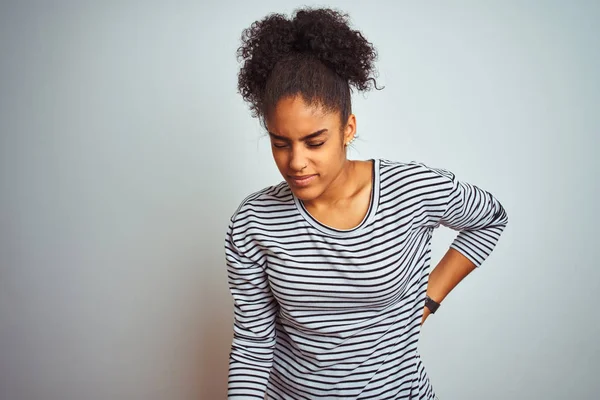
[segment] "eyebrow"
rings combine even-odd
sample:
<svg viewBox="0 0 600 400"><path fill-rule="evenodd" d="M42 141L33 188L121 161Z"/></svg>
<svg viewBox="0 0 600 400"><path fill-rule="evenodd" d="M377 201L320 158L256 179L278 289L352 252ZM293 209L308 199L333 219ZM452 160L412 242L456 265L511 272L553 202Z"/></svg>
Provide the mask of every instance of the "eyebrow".
<svg viewBox="0 0 600 400"><path fill-rule="evenodd" d="M299 139L302 141L308 140L316 137L328 131L328 129L322 129L320 130L305 136ZM273 138L279 140L285 141L289 141L289 139L285 137L269 132L269 135Z"/></svg>

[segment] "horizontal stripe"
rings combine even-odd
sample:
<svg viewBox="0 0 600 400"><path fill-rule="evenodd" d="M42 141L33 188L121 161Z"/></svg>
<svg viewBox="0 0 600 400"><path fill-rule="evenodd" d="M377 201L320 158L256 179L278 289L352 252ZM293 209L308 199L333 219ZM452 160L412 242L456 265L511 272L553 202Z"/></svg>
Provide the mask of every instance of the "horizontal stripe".
<svg viewBox="0 0 600 400"><path fill-rule="evenodd" d="M313 218L284 182L252 194L243 201L231 218L225 241L225 255L231 293L234 300L234 336L230 354L229 399L263 399L266 392L271 399L435 399L435 394L417 350L430 264L430 243L433 230L442 225L459 232L451 246L479 266L490 255L507 223L507 214L497 199L477 186L458 180L453 173L414 162L406 163L374 159L373 187L369 209L363 222L353 229L341 230L328 227Z"/></svg>

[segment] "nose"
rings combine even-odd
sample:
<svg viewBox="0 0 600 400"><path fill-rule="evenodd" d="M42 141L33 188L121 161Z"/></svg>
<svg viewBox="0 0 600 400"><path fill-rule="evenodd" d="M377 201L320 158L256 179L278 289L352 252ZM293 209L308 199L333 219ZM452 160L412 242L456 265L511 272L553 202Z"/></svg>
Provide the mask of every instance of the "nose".
<svg viewBox="0 0 600 400"><path fill-rule="evenodd" d="M291 151L291 154L289 162L289 167L291 170L299 172L307 166L308 162L307 156L303 150L303 149L298 148L302 146L294 146Z"/></svg>

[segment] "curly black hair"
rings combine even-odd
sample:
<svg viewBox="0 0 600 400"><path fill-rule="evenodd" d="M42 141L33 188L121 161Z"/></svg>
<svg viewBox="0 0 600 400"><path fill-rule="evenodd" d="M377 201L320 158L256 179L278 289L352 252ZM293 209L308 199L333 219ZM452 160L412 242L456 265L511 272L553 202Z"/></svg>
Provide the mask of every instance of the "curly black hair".
<svg viewBox="0 0 600 400"><path fill-rule="evenodd" d="M365 92L373 87L379 90L375 78L376 72L374 65L377 55L375 48L359 31L349 28L349 15L332 9L319 9L303 8L295 11L290 20L281 14L271 14L261 20L254 23L242 33L242 44L237 51L238 61L243 62L238 77L238 89L244 100L248 102L253 116L261 118L262 123L280 99L288 96L301 95L307 103L313 105L317 104L329 111L340 111L343 126L351 113L351 94L352 88Z"/></svg>

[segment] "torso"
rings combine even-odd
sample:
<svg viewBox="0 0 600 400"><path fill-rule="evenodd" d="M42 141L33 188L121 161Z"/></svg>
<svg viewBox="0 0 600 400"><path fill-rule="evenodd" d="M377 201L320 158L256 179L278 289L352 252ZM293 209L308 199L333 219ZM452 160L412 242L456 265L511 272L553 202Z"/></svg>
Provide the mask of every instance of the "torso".
<svg viewBox="0 0 600 400"><path fill-rule="evenodd" d="M430 175L432 184L447 194L451 188L449 181L417 165L377 160L373 171L371 162L356 164L363 172L353 174L351 180L355 188L346 203L308 214L307 209L285 182L256 193L244 201L232 220L231 236L244 258L235 270L253 282L242 292L261 302L259 307L251 310L254 326L268 327L269 315L275 315L275 338L272 369L269 374L268 395L275 400L295 398L326 398L334 399L383 398L433 400L434 394L418 352L420 325L426 293L430 255L430 234L443 210L443 204L429 201L429 188L418 182ZM341 207L348 207L347 212L340 212Z"/></svg>

